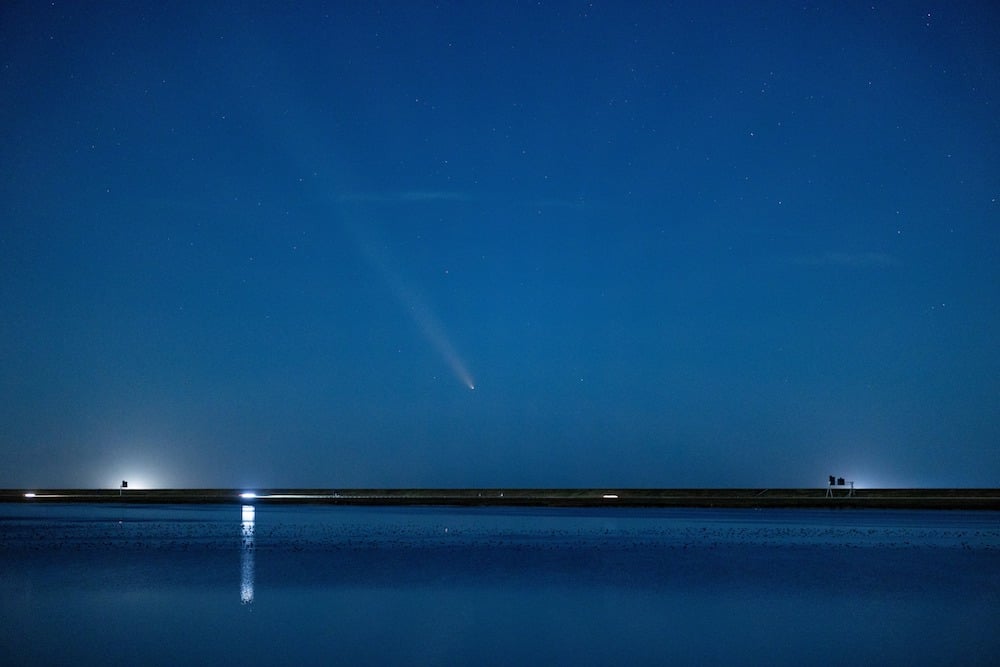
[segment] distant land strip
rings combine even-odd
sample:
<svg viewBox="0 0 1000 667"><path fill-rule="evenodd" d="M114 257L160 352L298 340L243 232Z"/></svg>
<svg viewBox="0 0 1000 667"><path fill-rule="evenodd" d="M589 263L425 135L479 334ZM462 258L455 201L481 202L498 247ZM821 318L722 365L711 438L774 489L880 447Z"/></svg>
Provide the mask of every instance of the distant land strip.
<svg viewBox="0 0 1000 667"><path fill-rule="evenodd" d="M610 488L597 489L540 488L438 489L417 488L377 489L263 488L251 489L0 489L0 502L33 503L116 503L135 504L220 503L264 505L309 504L314 505L411 506L579 507L720 508L804 508L1000 510L1000 488L969 488L855 489L852 495L846 487L834 487L830 496L826 487L793 489L735 488L708 489Z"/></svg>

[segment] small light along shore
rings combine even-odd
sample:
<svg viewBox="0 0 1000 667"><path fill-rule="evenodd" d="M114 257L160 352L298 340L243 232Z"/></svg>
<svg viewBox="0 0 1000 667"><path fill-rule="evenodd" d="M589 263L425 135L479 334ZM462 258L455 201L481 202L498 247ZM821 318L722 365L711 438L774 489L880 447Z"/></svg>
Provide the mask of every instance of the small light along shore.
<svg viewBox="0 0 1000 667"><path fill-rule="evenodd" d="M485 489L347 489L290 488L266 489L0 489L0 502L27 503L222 504L289 505L436 506L556 507L740 508L882 509L1000 510L1000 488L980 489L967 488L855 489L852 496L846 487L832 487L832 497L826 487L793 489L739 488L695 489L616 488L582 489L495 488Z"/></svg>

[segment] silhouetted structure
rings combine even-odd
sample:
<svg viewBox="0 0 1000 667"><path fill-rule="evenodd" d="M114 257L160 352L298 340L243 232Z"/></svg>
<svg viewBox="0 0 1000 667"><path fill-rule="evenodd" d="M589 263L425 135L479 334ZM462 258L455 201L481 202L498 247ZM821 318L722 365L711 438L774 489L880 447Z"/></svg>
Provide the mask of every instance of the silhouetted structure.
<svg viewBox="0 0 1000 667"><path fill-rule="evenodd" d="M841 477L837 477L833 475L828 475L828 487L826 497L834 497L833 490L834 486L851 486L847 494L848 497L854 496L854 481L845 481L845 478Z"/></svg>

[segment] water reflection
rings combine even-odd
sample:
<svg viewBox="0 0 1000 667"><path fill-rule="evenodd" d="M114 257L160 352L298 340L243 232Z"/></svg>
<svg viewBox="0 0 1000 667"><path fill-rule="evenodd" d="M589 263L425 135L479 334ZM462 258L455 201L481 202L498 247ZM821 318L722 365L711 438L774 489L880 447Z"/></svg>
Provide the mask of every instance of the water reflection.
<svg viewBox="0 0 1000 667"><path fill-rule="evenodd" d="M228 505L188 506L0 503L0 626L12 629L0 634L0 664L106 665L96 646L113 646L127 660L159 655L175 629L184 628L184 641L172 644L177 664L315 664L334 654L342 664L494 664L500 654L510 665L691 663L694 655L707 664L766 664L791 667L828 662L831 649L848 641L858 664L1000 664L1000 634L996 633L1000 526L995 513L867 511L604 510L453 508L266 507L262 559L263 607L256 606L256 501ZM105 611L110 605L121 611L110 624ZM238 579L240 607L233 598L233 579Z"/></svg>
<svg viewBox="0 0 1000 667"><path fill-rule="evenodd" d="M249 605L253 603L254 595L254 540L255 508L251 505L242 505L241 534L241 571L240 594L242 604Z"/></svg>

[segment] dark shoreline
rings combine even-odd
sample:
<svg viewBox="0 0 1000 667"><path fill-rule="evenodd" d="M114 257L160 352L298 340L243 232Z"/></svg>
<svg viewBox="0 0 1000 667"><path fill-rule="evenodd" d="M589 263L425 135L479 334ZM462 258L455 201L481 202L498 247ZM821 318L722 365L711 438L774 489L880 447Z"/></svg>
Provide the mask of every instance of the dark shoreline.
<svg viewBox="0 0 1000 667"><path fill-rule="evenodd" d="M637 489L355 489L254 489L256 497L240 497L247 489L124 489L120 494L118 489L0 489L0 502L35 503L119 503L136 504L217 503L269 505L286 504L392 506L422 505L433 506L566 507L759 508L806 508L1000 510L1000 489L926 489L857 489L851 497L846 487L833 487L833 497L828 497L826 487L806 489Z"/></svg>

